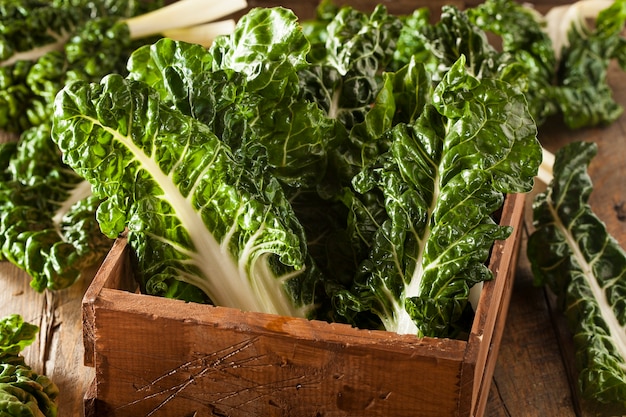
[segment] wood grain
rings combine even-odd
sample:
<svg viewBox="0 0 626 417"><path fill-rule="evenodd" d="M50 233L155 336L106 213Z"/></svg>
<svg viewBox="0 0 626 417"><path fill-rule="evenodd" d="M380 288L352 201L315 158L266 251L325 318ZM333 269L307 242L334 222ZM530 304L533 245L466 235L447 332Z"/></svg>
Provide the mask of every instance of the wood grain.
<svg viewBox="0 0 626 417"><path fill-rule="evenodd" d="M130 276L125 239L118 239L89 288L83 303L86 333L86 349L95 368L96 376L89 415L101 417L127 417L156 414L166 416L192 415L265 416L354 415L410 417L417 414L421 417L483 416L513 280L511 274L516 263L525 195L509 195L506 200L501 218L502 224L513 226L516 232L512 238L496 242L489 265L496 279L485 283L468 340L421 338L389 332L358 330L346 325L241 311L232 308L214 307L144 295L118 289Z"/></svg>
<svg viewBox="0 0 626 417"><path fill-rule="evenodd" d="M26 363L37 372L48 376L59 386L60 394L58 399L59 416L81 416L83 412L82 402L85 391L94 376L94 371L83 364L81 298L90 280L83 279L67 290L53 292L37 293L29 286L30 279L23 271L3 261L0 265L0 318L12 314L20 314L27 321L40 327L39 337L35 343L25 349L23 353Z"/></svg>

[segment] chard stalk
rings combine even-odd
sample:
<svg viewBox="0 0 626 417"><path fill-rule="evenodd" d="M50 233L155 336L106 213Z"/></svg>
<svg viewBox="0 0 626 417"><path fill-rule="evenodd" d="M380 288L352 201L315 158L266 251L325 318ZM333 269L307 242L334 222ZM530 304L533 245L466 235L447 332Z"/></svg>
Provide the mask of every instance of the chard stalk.
<svg viewBox="0 0 626 417"><path fill-rule="evenodd" d="M573 29L583 35L589 28L587 23L587 19L596 18L601 11L609 7L613 4L613 0L580 0L572 4L559 6L551 8L545 16L546 26L545 31L551 39L556 56L559 60L562 49L569 45L568 32Z"/></svg>
<svg viewBox="0 0 626 417"><path fill-rule="evenodd" d="M16 52L9 58L4 61L0 62L0 67L9 66L13 65L19 61L34 61L49 52L61 50L70 38L70 34L66 32L56 35L49 33L56 39L55 41L32 49L27 51Z"/></svg>
<svg viewBox="0 0 626 417"><path fill-rule="evenodd" d="M125 21L130 30L131 38L137 39L158 34L175 29L186 28L200 24L220 19L228 15L247 7L247 0L231 0L227 1L219 0L181 0L172 4L151 12L136 17L130 18Z"/></svg>
<svg viewBox="0 0 626 417"><path fill-rule="evenodd" d="M175 29L165 31L161 34L168 38L189 43L199 44L205 47L209 47L214 39L218 36L232 33L236 24L233 19L225 20L198 25L192 27Z"/></svg>
<svg viewBox="0 0 626 417"><path fill-rule="evenodd" d="M553 167L555 158L554 154L553 154L544 148L542 148L542 153L543 159L538 171L537 178L542 182L548 186L552 180L553 176Z"/></svg>

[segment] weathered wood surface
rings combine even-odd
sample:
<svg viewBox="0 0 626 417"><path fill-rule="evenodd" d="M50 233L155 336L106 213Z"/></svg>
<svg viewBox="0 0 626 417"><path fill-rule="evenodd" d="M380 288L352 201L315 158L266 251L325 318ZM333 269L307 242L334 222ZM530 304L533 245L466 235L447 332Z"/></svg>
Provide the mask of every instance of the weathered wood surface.
<svg viewBox="0 0 626 417"><path fill-rule="evenodd" d="M16 313L22 315L25 320L40 327L40 333L37 341L23 352L27 364L33 368L36 372L50 376L60 389L59 403L59 417L82 416L82 400L86 389L94 374L93 369L86 367L83 363L82 327L81 310L81 298L88 285L88 280L82 280L66 290L56 292L36 293L29 285L30 279L25 273L7 262L1 262L0 267L0 317Z"/></svg>
<svg viewBox="0 0 626 417"><path fill-rule="evenodd" d="M532 286L532 277L522 246L515 284L485 416L490 417L566 417L578 415L554 325L555 319L549 308L544 290ZM67 290L51 294L37 294L29 286L29 278L10 264L0 262L0 316L15 313L22 314L25 319L41 326L42 330L37 343L25 350L26 361L37 371L48 375L60 386L59 417L82 415L83 395L94 376L92 368L84 367L80 305L82 296L90 281L84 280ZM550 150L555 150L567 142L575 140L589 140L599 144L599 153L589 169L595 187L590 201L594 210L607 225L609 231L623 246L626 242L626 154L623 149L626 144L626 116L622 116L616 123L608 127L570 132L558 123L541 126L540 135L541 142ZM611 84L620 104L626 107L626 75L614 68L610 73ZM527 210L527 220L531 213Z"/></svg>

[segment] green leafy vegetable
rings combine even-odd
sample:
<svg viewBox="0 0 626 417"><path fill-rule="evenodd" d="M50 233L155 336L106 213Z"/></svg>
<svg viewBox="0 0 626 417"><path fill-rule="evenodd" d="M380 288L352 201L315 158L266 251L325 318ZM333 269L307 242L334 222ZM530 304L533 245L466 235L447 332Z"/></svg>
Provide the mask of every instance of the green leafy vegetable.
<svg viewBox="0 0 626 417"><path fill-rule="evenodd" d="M77 69L98 77L115 70L117 65L126 61L130 53L137 45L129 49L128 42L118 34L107 33L101 26L110 27L120 19L161 6L162 2L123 2L117 1L103 2L97 6L92 1L79 1L72 3L61 1L44 2L29 0L8 0L0 6L0 118L0 129L18 133L49 120L51 113L50 95L54 96L66 80L66 75L72 80L72 72ZM42 89L40 79L54 79L55 85ZM99 49L98 45L109 40L115 47ZM86 60L91 60L92 66L82 67ZM88 26L99 26L98 33ZM83 62L75 62L79 54ZM94 66L97 57L101 60ZM66 51L70 54L66 62Z"/></svg>
<svg viewBox="0 0 626 417"><path fill-rule="evenodd" d="M22 317L18 315L10 315L0 320L0 362L7 363L16 361L21 361L19 354L25 347L30 345L35 340L39 330L37 326L31 324L24 321Z"/></svg>
<svg viewBox="0 0 626 417"><path fill-rule="evenodd" d="M609 66L612 61L617 61L626 71L626 44L622 34L626 23L626 0L616 0L609 6L600 10L596 16L590 16L594 21L594 27L589 29L583 15L580 22L574 22L567 34L568 42L562 49L558 73L559 87L557 91L559 104L566 124L572 128L578 128L586 126L603 125L613 122L622 114L623 108L613 99L607 76Z"/></svg>
<svg viewBox="0 0 626 417"><path fill-rule="evenodd" d="M46 376L35 373L30 367L25 364L24 359L20 354L23 349L35 341L39 328L29 323L25 322L21 316L15 314L0 319L0 415L8 417L57 417L56 399L59 393L58 387Z"/></svg>
<svg viewBox="0 0 626 417"><path fill-rule="evenodd" d="M530 110L538 125L542 124L551 116L555 115L558 111L558 105L554 90L554 84L556 79L557 59L553 46L552 40L546 32L544 17L531 8L514 1L506 0L488 0L468 10L469 19L484 31L496 35L501 39L503 58L516 62L524 71L525 84L523 90L528 101Z"/></svg>
<svg viewBox="0 0 626 417"><path fill-rule="evenodd" d="M81 0L44 3L27 0L10 0L0 7L1 15L19 20L0 24L0 50L5 52L0 61L0 128L19 133L19 142L0 145L2 156L0 194L0 259L9 261L27 272L32 278L31 285L37 291L63 289L74 283L90 267L95 265L104 257L112 242L100 232L94 213L101 200L91 194L90 185L62 162L60 151L49 135L54 97L66 83L76 80L98 81L108 73L127 73L126 64L132 51L157 39L159 31L202 21L243 6L239 0L219 7L196 1L187 1L179 8L160 8L162 2L109 1L96 3ZM164 14L170 19L164 23ZM127 19L141 13L147 14Z"/></svg>
<svg viewBox="0 0 626 417"><path fill-rule="evenodd" d="M508 0L488 0L476 7L468 10L469 17L477 26L500 37L503 52L508 55L522 68L528 83L523 88L536 121L540 125L552 116L560 115L567 126L574 129L590 126L605 125L616 120L624 109L613 99L607 76L609 65L615 61L624 69L626 65L623 31L626 20L626 1L582 0L571 4L554 7L544 15L524 5Z"/></svg>
<svg viewBox="0 0 626 417"><path fill-rule="evenodd" d="M203 290L214 303L255 311L264 311L293 316L306 316L312 302L315 269L308 265L304 235L278 182L267 174L263 149L254 143L234 152L202 123L162 104L156 91L139 82L127 81L120 76L110 75L99 86L78 82L65 88L58 97L58 116L55 120L54 137L69 164L81 175L92 182L94 194L105 199L98 211L98 219L104 234L114 238L128 226L130 243L140 255L143 273L150 277L149 285L175 276ZM105 163L100 158L116 154Z"/></svg>
<svg viewBox="0 0 626 417"><path fill-rule="evenodd" d="M0 184L0 259L9 261L27 272L31 278L31 286L37 291L62 289L71 285L90 267L97 264L104 256L113 242L101 233L94 214L100 200L92 196L89 184L62 162L59 150L51 139L49 125L41 125L26 132L19 142L11 142L0 145L0 165L5 174Z"/></svg>
<svg viewBox="0 0 626 417"><path fill-rule="evenodd" d="M527 250L537 285L547 285L557 297L558 306L564 314L573 335L573 342L576 350L575 361L579 373L578 385L588 409L603 415L624 415L626 410L626 311L624 304L626 297L626 254L617 241L609 235L604 224L593 212L588 202L593 186L586 169L596 153L597 147L594 143L574 142L556 152L553 181L544 193L537 195L533 207L533 223L536 229L529 238Z"/></svg>
<svg viewBox="0 0 626 417"><path fill-rule="evenodd" d="M484 264L494 240L507 238L511 229L496 224L491 216L503 203L503 192L525 192L530 190L540 157L535 125L527 111L524 97L508 86L493 80L479 80L466 72L464 59L459 59L435 90L432 100L413 125L397 124L391 132L393 140L389 151L381 155L376 162L354 178L355 191L363 194L375 191L383 196L387 216L374 235L369 258L363 263L355 284L358 297L346 306L357 311L374 311L381 319L387 330L422 335L454 335L458 330L453 326L462 316L466 307L470 289L474 284L492 278Z"/></svg>
<svg viewBox="0 0 626 417"><path fill-rule="evenodd" d="M494 240L507 238L510 230L497 225L492 216L503 202L503 193L529 191L540 160L541 150L536 139L536 129L522 94L514 87L515 78L497 72L474 74L461 55L437 84L429 74L425 65L413 59L395 71L389 71L402 22L379 6L370 15L342 7L325 28L318 25L304 31L293 13L285 8L254 9L240 20L232 35L217 39L210 49L165 39L136 50L129 61L129 76L110 74L97 83L71 82L57 95L52 136L66 163L91 184L94 195L103 200L96 213L101 228L110 239L125 231L135 252L142 289L148 293L192 299L207 297L215 304L293 316L320 317L369 327L399 321L388 330L431 335L453 335L459 311L466 312L468 289L475 283L492 277L484 264ZM401 277L415 275L424 288L414 293L405 290ZM380 256L399 252L400 266ZM396 286L385 293L387 273ZM443 258L458 265L455 269L443 266ZM334 261L341 258L347 261L340 269ZM379 315L389 304L396 308ZM318 34L311 41L304 33ZM472 56L480 60L480 48Z"/></svg>

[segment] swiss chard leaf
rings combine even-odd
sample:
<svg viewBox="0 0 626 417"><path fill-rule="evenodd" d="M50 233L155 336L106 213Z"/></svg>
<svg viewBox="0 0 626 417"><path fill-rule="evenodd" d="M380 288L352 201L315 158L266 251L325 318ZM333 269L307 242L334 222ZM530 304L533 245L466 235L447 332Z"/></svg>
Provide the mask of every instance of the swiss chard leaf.
<svg viewBox="0 0 626 417"><path fill-rule="evenodd" d="M23 364L23 359L20 355L20 352L35 341L39 330L37 326L27 322L18 314L14 314L4 317L0 321L0 363L15 363Z"/></svg>
<svg viewBox="0 0 626 417"><path fill-rule="evenodd" d="M579 373L578 385L587 408L605 415L622 415L626 413L626 254L617 241L608 233L604 224L593 212L588 202L593 186L586 169L598 151L595 143L573 142L558 151L555 159L553 180L546 191L537 195L533 205L533 222L535 229L528 241L527 251L537 285L546 285L557 297L558 306L565 316L573 337L573 343L576 351L575 362Z"/></svg>
<svg viewBox="0 0 626 417"><path fill-rule="evenodd" d="M557 61L551 39L545 31L545 23L540 14L528 7L512 0L488 0L467 11L470 21L486 32L496 35L500 38L502 51L511 56L511 60L517 63L524 71L527 85L523 87L531 113L538 124L542 124L547 118L557 113L558 109L553 84L556 80Z"/></svg>
<svg viewBox="0 0 626 417"><path fill-rule="evenodd" d="M320 21L305 23L305 32L316 34L311 40L315 54L311 58L313 64L299 72L301 89L304 98L317 104L329 118L336 121L341 127L336 129L336 145L329 150L328 169L322 194L333 198L342 194L342 188L349 185L352 177L364 166L387 148L380 134L389 128L395 113L392 97L384 93L390 93L391 83L384 80L382 74L391 62L402 26L400 18L389 14L384 6L378 5L370 15L347 6L339 8L333 17L322 21L325 26L321 27ZM313 23L315 30L306 30Z"/></svg>
<svg viewBox="0 0 626 417"><path fill-rule="evenodd" d="M164 101L172 101L177 109L203 122L234 149L246 146L246 142L255 140L267 148L268 160L275 176L291 187L315 188L326 169L326 156L341 132L336 123L315 105L302 98L299 91L298 71L307 65L308 42L304 37L293 12L282 8L254 9L238 24L233 34L219 38L209 52L201 47L165 39L135 52L130 61L130 78L144 81L159 90ZM273 31L271 38L267 38L267 24L281 29ZM251 132L242 132L243 127L249 128Z"/></svg>
<svg viewBox="0 0 626 417"><path fill-rule="evenodd" d="M5 173L0 185L0 259L10 262L27 272L31 278L31 287L40 292L49 289L55 290L69 287L89 269L102 260L113 242L103 235L96 220L95 211L100 201L91 194L89 184L68 166L62 163L60 152L50 137L50 125L40 125L23 133L19 141L2 144L2 167Z"/></svg>
<svg viewBox="0 0 626 417"><path fill-rule="evenodd" d="M24 359L20 352L35 341L39 330L37 326L24 321L20 315L15 314L4 317L0 321L0 415L9 416L57 417L57 405L55 401L59 393L59 389L47 376L38 374L25 364Z"/></svg>
<svg viewBox="0 0 626 417"><path fill-rule="evenodd" d="M572 26L568 34L568 45L563 48L557 76L559 105L565 122L570 128L578 128L586 126L605 125L614 121L622 114L623 109L614 99L607 75L610 63L615 60L624 67L626 52L624 45L623 31L626 21L626 0L617 0L598 14L593 30L586 27L586 21Z"/></svg>
<svg viewBox="0 0 626 417"><path fill-rule="evenodd" d="M138 255L145 287L175 278L200 288L216 304L252 311L270 312L290 316L306 316L310 311L314 298L316 271L308 258L303 231L277 180L268 173L265 149L255 142L233 151L201 122L161 102L159 93L144 83L111 74L99 84L72 83L59 93L53 136L69 165L92 183L94 193L105 200L98 210L98 219L103 231L112 238L128 228L128 240Z"/></svg>
<svg viewBox="0 0 626 417"><path fill-rule="evenodd" d="M490 279L491 274L483 264L494 241L508 237L511 229L496 225L491 216L503 203L503 192L524 192L530 189L541 158L541 151L536 138L536 127L528 112L523 95L499 81L480 80L468 73L462 57L450 70L435 90L433 98L413 124L398 124L393 128L391 146L377 161L355 177L353 184L356 192L365 195L381 195L386 217L372 216L373 210L358 210L354 212L376 220L379 227L373 235L369 258L363 262L352 294L340 293L338 299L342 313L356 322L359 312L375 312L387 330L439 337L454 334L456 330L454 323L460 319L466 307L470 287L476 282Z"/></svg>

